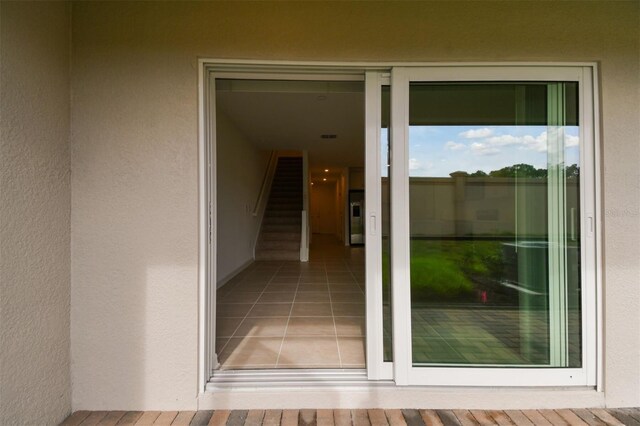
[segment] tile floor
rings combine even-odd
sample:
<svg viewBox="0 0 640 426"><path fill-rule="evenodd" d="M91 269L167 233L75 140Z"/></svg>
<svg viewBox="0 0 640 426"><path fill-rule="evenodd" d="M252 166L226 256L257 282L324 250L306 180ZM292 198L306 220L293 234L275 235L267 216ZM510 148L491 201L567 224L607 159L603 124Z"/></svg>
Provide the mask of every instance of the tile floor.
<svg viewBox="0 0 640 426"><path fill-rule="evenodd" d="M262 261L254 263L231 281L218 290L216 350L223 370L281 368L365 368L365 320L364 247L345 247L333 236L314 234L310 251L310 261L305 263L289 261Z"/></svg>

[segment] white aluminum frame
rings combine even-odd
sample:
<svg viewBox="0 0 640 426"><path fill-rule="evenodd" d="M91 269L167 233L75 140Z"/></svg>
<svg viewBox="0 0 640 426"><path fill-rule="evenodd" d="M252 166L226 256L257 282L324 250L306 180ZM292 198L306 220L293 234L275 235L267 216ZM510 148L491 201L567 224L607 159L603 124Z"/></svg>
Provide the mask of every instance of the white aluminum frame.
<svg viewBox="0 0 640 426"><path fill-rule="evenodd" d="M382 263L382 221L381 217L382 207L380 158L381 148L381 88L383 84L388 84L388 72L372 71L367 71L365 79L365 173L365 203L366 209L365 216L367 233L365 250L366 258L366 305L367 309L366 320L367 338L366 353L368 378L372 380L393 379L393 362L384 362Z"/></svg>
<svg viewBox="0 0 640 426"><path fill-rule="evenodd" d="M392 213L393 221L392 236L394 349L395 382L399 385L510 386L593 386L597 385L598 344L599 334L595 336L597 328L597 296L599 292L599 266L597 252L598 242L596 225L599 216L596 211L597 173L595 158L596 149L593 95L593 67L577 66L497 66L465 66L461 67L393 67L392 72L392 130ZM409 242L409 160L408 156L409 102L409 83L414 82L439 82L488 81L574 81L579 83L581 199L581 256L582 278L582 368L515 367L501 366L413 366L411 344L410 258Z"/></svg>
<svg viewBox="0 0 640 426"><path fill-rule="evenodd" d="M215 354L215 263L214 230L215 218L215 176L210 165L215 164L215 137L209 75L213 72L223 78L304 79L337 80L365 74L366 120L366 165L372 164L366 170L367 194L367 219L373 217L379 229L379 209L381 205L379 160L380 147L379 130L380 86L385 78L380 74L392 70L392 97L391 101L393 158L391 198L393 219L391 239L393 268L392 274L394 308L393 327L394 363L382 362L382 318L382 309L370 309L370 303L382 305L382 294L375 289L382 284L381 267L367 268L367 343L367 374L369 380L383 380L393 377L397 385L502 386L536 386L597 385L596 390L601 391L603 381L601 235L601 198L598 92L596 63L373 63L226 60L202 58L198 63L199 215L199 352L198 393L205 393L212 368L218 363ZM411 367L408 248L408 191L400 191L405 184L408 188L408 162L406 145L399 142L408 140L408 80L430 81L501 80L541 80L544 74L551 71L556 79L570 80L577 77L580 84L580 117L581 169L589 188L581 182L582 225L583 232L582 261L583 294L583 369L562 369L460 368ZM381 238L379 231L368 239L372 244L366 255L368 265L380 265ZM405 231L407 242L398 237ZM509 372L518 372L514 377L508 378ZM501 380L495 380L494 374L500 375ZM398 283L406 282L404 290Z"/></svg>
<svg viewBox="0 0 640 426"><path fill-rule="evenodd" d="M272 67L214 64L201 61L199 81L200 89L200 184L201 217L200 224L201 236L211 232L211 238L201 238L200 247L200 299L206 303L200 303L200 367L199 388L201 392L205 390L218 362L215 350L215 323L216 289L215 260L216 186L214 169L216 160L215 109L215 79L287 80L340 81L365 81L366 114L378 114L377 125L379 125L380 89L378 84L376 99L369 101L371 82L378 79L376 71L366 71L361 67L345 68L336 66L318 67ZM367 339L367 377L374 380L391 379L391 364L382 362L382 289L381 273L377 274L380 283L373 282L368 271L366 277L367 294L366 303ZM366 128L365 139L365 157L379 154L379 130L371 136ZM365 204L369 206L380 206L380 173L378 167L365 167L366 173L377 173L377 190L373 189L372 194L377 194L378 202L366 200ZM380 242L379 235L376 244L375 239L367 240L366 250L367 265L377 265L369 260L371 251L378 250L379 259ZM279 370L270 373L275 377L286 373ZM257 371L254 377L262 377L265 373ZM370 183L368 178L366 181L367 195ZM320 371L315 374L321 377L324 373ZM376 209L371 212L375 219ZM301 369L301 373L312 371ZM377 112L371 108L377 108Z"/></svg>

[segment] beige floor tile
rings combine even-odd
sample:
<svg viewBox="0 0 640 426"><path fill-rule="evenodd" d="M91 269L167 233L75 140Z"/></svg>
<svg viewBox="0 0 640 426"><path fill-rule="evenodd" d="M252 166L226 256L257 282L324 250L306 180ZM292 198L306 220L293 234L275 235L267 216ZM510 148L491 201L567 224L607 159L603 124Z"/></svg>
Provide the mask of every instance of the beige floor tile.
<svg viewBox="0 0 640 426"><path fill-rule="evenodd" d="M281 369L328 369L351 368L355 369L358 368L363 368L359 365L343 367L340 363L336 361L337 362L324 362L316 364L309 364L301 362L297 362L292 364L278 364L272 368Z"/></svg>
<svg viewBox="0 0 640 426"><path fill-rule="evenodd" d="M278 365L334 365L339 362L338 349L335 337L285 337L279 359L278 360Z"/></svg>
<svg viewBox="0 0 640 426"><path fill-rule="evenodd" d="M333 317L292 317L289 321L286 332L286 336L334 336L336 335Z"/></svg>
<svg viewBox="0 0 640 426"><path fill-rule="evenodd" d="M227 294L221 299L221 303L229 304L232 303L249 303L253 304L257 301L261 294L260 292L248 292L242 291L234 290Z"/></svg>
<svg viewBox="0 0 640 426"><path fill-rule="evenodd" d="M270 280L269 284L288 284L295 283L297 284L299 280L299 277L288 276L280 277L282 276L277 276Z"/></svg>
<svg viewBox="0 0 640 426"><path fill-rule="evenodd" d="M264 283L260 283L262 284L242 284L237 287L236 287L235 291L250 292L254 292L261 293L264 291L268 284Z"/></svg>
<svg viewBox="0 0 640 426"><path fill-rule="evenodd" d="M257 303L288 303L293 302L295 296L295 292L277 292L273 293L263 293L259 298Z"/></svg>
<svg viewBox="0 0 640 426"><path fill-rule="evenodd" d="M295 292L298 287L298 283L281 284L277 284L271 283L266 287L264 291L267 292Z"/></svg>
<svg viewBox="0 0 640 426"><path fill-rule="evenodd" d="M253 306L253 304L230 304L218 303L216 310L217 310L216 314L218 318L231 317L239 317L244 318Z"/></svg>
<svg viewBox="0 0 640 426"><path fill-rule="evenodd" d="M231 337L236 330L244 318L221 318L223 317L217 319L216 324L216 337Z"/></svg>
<svg viewBox="0 0 640 426"><path fill-rule="evenodd" d="M366 333L366 323L364 317L334 317L337 334L339 336L364 336Z"/></svg>
<svg viewBox="0 0 640 426"><path fill-rule="evenodd" d="M333 315L336 316L365 316L365 305L360 303L332 303Z"/></svg>
<svg viewBox="0 0 640 426"><path fill-rule="evenodd" d="M360 365L364 367L365 363L365 343L363 337L339 337L338 340L341 361L343 365Z"/></svg>
<svg viewBox="0 0 640 426"><path fill-rule="evenodd" d="M362 291L360 285L354 282L350 283L329 283L328 285L331 293L336 292L349 292Z"/></svg>
<svg viewBox="0 0 640 426"><path fill-rule="evenodd" d="M286 317L290 315L292 303L272 303L270 304L256 304L251 310L248 314L249 317Z"/></svg>
<svg viewBox="0 0 640 426"><path fill-rule="evenodd" d="M343 302L348 303L365 303L365 294L359 291L357 292L331 292L331 301L334 303L339 303Z"/></svg>
<svg viewBox="0 0 640 426"><path fill-rule="evenodd" d="M309 316L313 317L332 316L332 311L330 303L301 303L295 302L293 308L291 315L294 317Z"/></svg>
<svg viewBox="0 0 640 426"><path fill-rule="evenodd" d="M232 338L219 355L221 364L228 366L244 367L260 365L275 365L282 342L282 338L258 337Z"/></svg>
<svg viewBox="0 0 640 426"><path fill-rule="evenodd" d="M327 270L327 277L330 279L334 278L335 279L352 279L354 278L353 273L346 269L343 271L333 271Z"/></svg>
<svg viewBox="0 0 640 426"><path fill-rule="evenodd" d="M300 271L282 269L276 273L273 277L275 279L279 279L283 278L287 279L296 278L300 278Z"/></svg>
<svg viewBox="0 0 640 426"><path fill-rule="evenodd" d="M326 303L330 302L329 296L329 292L298 292L295 298L295 302L299 302L303 303L308 302L318 303L323 302L321 303Z"/></svg>
<svg viewBox="0 0 640 426"><path fill-rule="evenodd" d="M219 353L223 350L224 346L228 343L229 339L230 338L216 338L216 352Z"/></svg>
<svg viewBox="0 0 640 426"><path fill-rule="evenodd" d="M243 279L239 284L239 286L263 285L264 285L268 284L271 280L271 276L260 276L262 277L258 277L252 278L254 277Z"/></svg>
<svg viewBox="0 0 640 426"><path fill-rule="evenodd" d="M246 318L237 330L234 337L283 337L287 326L288 318L286 317L264 317L260 318Z"/></svg>
<svg viewBox="0 0 640 426"><path fill-rule="evenodd" d="M308 284L303 283L298 286L298 292L328 292L329 288L327 284Z"/></svg>
<svg viewBox="0 0 640 426"><path fill-rule="evenodd" d="M329 277L326 281L330 284L357 284L357 281L352 277Z"/></svg>

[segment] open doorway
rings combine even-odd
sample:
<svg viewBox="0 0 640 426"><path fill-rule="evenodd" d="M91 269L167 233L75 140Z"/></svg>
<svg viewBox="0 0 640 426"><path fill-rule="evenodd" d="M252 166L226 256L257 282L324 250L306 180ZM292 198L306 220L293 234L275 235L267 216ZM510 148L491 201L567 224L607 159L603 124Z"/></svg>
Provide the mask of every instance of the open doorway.
<svg viewBox="0 0 640 426"><path fill-rule="evenodd" d="M350 245L349 190L364 190L364 179L351 178L364 174L364 81L305 81L226 78L215 80L216 164L216 307L215 312L216 334L215 350L221 370L290 369L365 369L365 270L363 245Z"/></svg>

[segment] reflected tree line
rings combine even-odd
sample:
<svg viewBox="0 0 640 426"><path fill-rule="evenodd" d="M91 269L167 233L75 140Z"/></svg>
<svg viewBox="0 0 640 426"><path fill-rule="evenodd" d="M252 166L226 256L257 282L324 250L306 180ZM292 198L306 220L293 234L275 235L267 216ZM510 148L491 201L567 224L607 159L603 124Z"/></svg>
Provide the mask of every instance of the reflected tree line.
<svg viewBox="0 0 640 426"><path fill-rule="evenodd" d="M487 173L481 170L472 173L468 173L468 177L486 177L509 178L547 178L547 169L543 168L537 168L529 164L517 164L505 167ZM565 174L567 178L575 177L579 177L579 167L576 163L565 167Z"/></svg>

